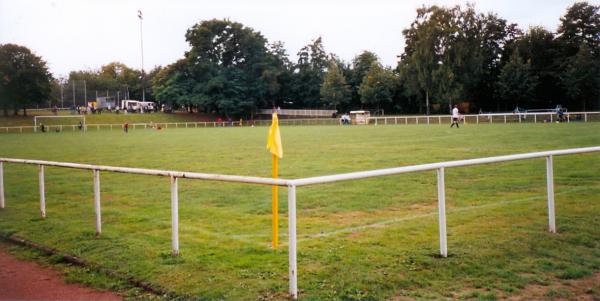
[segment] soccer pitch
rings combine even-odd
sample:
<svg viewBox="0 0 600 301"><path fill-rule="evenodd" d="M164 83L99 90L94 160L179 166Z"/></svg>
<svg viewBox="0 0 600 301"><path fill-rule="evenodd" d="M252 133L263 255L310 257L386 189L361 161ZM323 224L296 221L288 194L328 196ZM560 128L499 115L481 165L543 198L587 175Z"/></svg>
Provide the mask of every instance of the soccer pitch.
<svg viewBox="0 0 600 301"><path fill-rule="evenodd" d="M439 258L436 177L434 171L302 187L297 189L299 298L306 300L371 300L413 298L502 298L516 294L528 285L584 277L600 270L600 153L554 157L557 234L547 233L545 160L535 159L478 166L450 168L445 171L449 258ZM280 188L280 250L271 250L271 187L179 179L180 257L170 256L171 233L169 178L103 172L101 186L103 233L99 238L94 235L92 172L46 167L46 220L40 219L37 167L4 163L6 208L0 211L0 231L4 236L14 234L150 283L187 298L244 300L286 299L288 289L287 222L286 188ZM450 129L448 125L398 126L314 126L281 128L284 156L279 165L279 177L288 179L462 159L600 145L600 123L572 123L568 124L526 124L468 125ZM0 157L33 159L196 172L270 177L270 154L265 150L267 127L237 128L182 129L119 131L101 131L0 135Z"/></svg>

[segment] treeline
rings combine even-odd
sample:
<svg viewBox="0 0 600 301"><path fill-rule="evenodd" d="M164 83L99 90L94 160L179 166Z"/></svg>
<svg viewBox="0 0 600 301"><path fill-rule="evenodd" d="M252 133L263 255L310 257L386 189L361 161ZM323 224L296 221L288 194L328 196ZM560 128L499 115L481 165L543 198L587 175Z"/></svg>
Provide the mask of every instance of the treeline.
<svg viewBox="0 0 600 301"><path fill-rule="evenodd" d="M541 27L533 27L524 32L515 25L493 13L479 14L472 5L448 8L436 6L419 8L414 22L403 33L406 45L397 65L394 69L382 65L375 53L366 51L358 55L350 62L344 62L334 54L326 52L320 36L297 52L298 61L292 62L281 41L270 43L261 34L241 24L227 20L204 21L187 30L186 38L191 48L181 60L160 70L153 79L152 86L157 100L225 115L247 114L257 108L276 106L288 108L333 108L343 111L359 108L383 110L387 113L414 113L447 112L453 103L463 103L464 109L490 111L508 111L516 107L533 108L551 108L559 104L572 110L600 110L600 6L580 2L568 7L555 34Z"/></svg>
<svg viewBox="0 0 600 301"><path fill-rule="evenodd" d="M176 62L164 67L157 67L147 74L118 63L105 64L100 70L71 72L68 79L54 80L49 97L56 99L57 86L85 80L89 90L127 90L131 99L140 99L142 77L145 82L146 98L179 107L233 117L250 115L257 109L278 106L284 108L329 108L344 111L361 108L387 113L447 113L452 104L460 103L464 111L509 111L515 108L552 108L559 104L571 110L600 110L600 6L580 1L569 7L560 19L557 33L551 32L541 27L532 27L525 31L493 13L478 13L472 5L449 7L430 6L418 9L416 19L403 31L405 46L396 67L384 66L373 52L365 51L359 54L349 63L326 51L321 36L297 51L297 60L293 62L281 41L270 42L258 32L239 23L228 20L204 20L187 30L185 37L191 48ZM4 88L0 93L1 99L11 99L12 92ZM21 104L31 102L32 97L18 96ZM3 100L4 108L11 105Z"/></svg>

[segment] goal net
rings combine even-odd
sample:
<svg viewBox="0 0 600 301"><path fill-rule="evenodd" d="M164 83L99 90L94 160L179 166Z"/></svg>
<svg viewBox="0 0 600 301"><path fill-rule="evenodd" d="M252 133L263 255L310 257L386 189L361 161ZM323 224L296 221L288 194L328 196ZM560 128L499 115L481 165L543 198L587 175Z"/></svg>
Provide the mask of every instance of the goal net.
<svg viewBox="0 0 600 301"><path fill-rule="evenodd" d="M77 130L86 131L86 122L85 115L77 115L75 116L34 116L34 132L43 131L50 131Z"/></svg>

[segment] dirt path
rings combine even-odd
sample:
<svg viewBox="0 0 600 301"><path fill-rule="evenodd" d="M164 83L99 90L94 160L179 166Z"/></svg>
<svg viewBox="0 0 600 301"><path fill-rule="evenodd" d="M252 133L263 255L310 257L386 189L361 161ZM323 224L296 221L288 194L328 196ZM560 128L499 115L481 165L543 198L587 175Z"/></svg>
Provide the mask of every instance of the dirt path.
<svg viewBox="0 0 600 301"><path fill-rule="evenodd" d="M32 262L19 260L8 253L9 247L6 243L0 243L0 300L112 300L122 300L122 297L112 292L102 292L81 285L73 284L67 284L57 272L47 267L44 267Z"/></svg>

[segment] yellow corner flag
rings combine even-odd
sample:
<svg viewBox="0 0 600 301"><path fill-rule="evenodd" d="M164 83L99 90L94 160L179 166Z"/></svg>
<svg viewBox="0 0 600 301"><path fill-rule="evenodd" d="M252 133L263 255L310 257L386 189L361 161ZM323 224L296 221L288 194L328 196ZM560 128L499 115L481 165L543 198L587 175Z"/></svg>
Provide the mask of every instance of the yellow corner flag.
<svg viewBox="0 0 600 301"><path fill-rule="evenodd" d="M276 113L272 113L272 123L269 129L267 145L267 149L271 152L272 156L272 177L277 179L278 175L278 158L282 158L283 154L280 132L278 124L278 118ZM274 185L272 187L272 247L277 250L278 247L278 186Z"/></svg>
<svg viewBox="0 0 600 301"><path fill-rule="evenodd" d="M271 153L281 159L283 155L280 132L279 128L278 121L277 113L272 113L272 123L269 129L267 145L267 148Z"/></svg>

